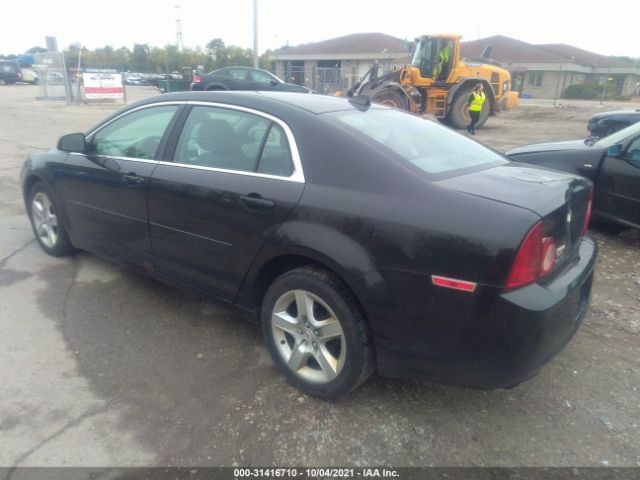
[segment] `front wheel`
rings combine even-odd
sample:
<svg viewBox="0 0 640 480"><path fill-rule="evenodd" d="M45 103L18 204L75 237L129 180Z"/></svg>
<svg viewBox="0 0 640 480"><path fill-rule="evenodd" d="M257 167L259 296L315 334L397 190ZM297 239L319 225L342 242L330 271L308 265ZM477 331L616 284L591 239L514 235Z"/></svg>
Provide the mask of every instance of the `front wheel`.
<svg viewBox="0 0 640 480"><path fill-rule="evenodd" d="M405 95L396 89L388 88L383 88L371 96L371 102L388 106L395 109L409 111L409 103Z"/></svg>
<svg viewBox="0 0 640 480"><path fill-rule="evenodd" d="M271 355L278 368L287 376L292 383L306 393L323 398L333 398L351 391L368 378L374 369L373 352L365 319L359 306L346 286L334 274L315 267L303 267L286 273L276 279L267 291L263 302L261 322L264 336Z"/></svg>
<svg viewBox="0 0 640 480"><path fill-rule="evenodd" d="M49 189L41 182L36 182L30 190L29 201L29 216L35 236L41 248L48 254L54 256L65 256L71 254L74 250L62 221L59 215L59 211Z"/></svg>

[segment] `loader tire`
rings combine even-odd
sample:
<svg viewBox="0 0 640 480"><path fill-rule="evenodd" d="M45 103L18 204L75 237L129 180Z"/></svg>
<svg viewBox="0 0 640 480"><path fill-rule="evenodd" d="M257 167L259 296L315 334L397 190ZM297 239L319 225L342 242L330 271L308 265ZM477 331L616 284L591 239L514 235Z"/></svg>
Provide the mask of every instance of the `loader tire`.
<svg viewBox="0 0 640 480"><path fill-rule="evenodd" d="M446 118L446 123L457 129L466 129L471 120L469 115L468 106L468 100L473 88L470 87L456 93L456 96L451 105ZM489 96L487 95L480 117L475 126L476 129L481 128L488 119L491 109Z"/></svg>
<svg viewBox="0 0 640 480"><path fill-rule="evenodd" d="M409 111L409 102L404 94L394 89L390 88L383 88L383 89L375 93L371 97L371 101L374 103L385 105L395 109Z"/></svg>

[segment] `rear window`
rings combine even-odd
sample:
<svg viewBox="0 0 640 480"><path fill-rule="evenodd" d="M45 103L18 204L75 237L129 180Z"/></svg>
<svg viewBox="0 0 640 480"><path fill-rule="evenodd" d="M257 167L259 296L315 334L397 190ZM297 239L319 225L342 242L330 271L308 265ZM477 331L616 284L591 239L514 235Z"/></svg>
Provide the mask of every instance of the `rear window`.
<svg viewBox="0 0 640 480"><path fill-rule="evenodd" d="M503 157L472 140L432 121L398 111L377 109L364 111L342 111L329 114L340 122L388 149L427 173L432 174L450 173L471 168L486 167L508 163Z"/></svg>

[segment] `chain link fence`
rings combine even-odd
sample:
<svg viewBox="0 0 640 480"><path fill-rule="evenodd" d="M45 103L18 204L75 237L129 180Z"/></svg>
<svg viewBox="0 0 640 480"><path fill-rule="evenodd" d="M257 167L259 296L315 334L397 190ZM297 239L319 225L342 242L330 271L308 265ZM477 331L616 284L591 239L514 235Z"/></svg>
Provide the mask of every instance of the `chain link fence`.
<svg viewBox="0 0 640 480"><path fill-rule="evenodd" d="M71 101L71 91L70 80L67 71L63 55L58 52L48 52L44 53L34 54L34 63L31 68L36 72L39 89L39 94L38 99L47 100L54 100Z"/></svg>

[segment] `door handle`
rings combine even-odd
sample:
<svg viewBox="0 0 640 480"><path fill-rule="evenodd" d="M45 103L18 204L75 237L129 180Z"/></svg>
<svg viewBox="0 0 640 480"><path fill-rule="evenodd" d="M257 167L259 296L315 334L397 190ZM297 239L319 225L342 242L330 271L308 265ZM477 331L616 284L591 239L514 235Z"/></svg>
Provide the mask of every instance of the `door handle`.
<svg viewBox="0 0 640 480"><path fill-rule="evenodd" d="M240 201L250 210L266 209L270 209L274 207L275 203L274 201L262 198L259 194L252 193L245 196L240 196Z"/></svg>
<svg viewBox="0 0 640 480"><path fill-rule="evenodd" d="M122 176L124 183L125 183L130 186L134 186L139 185L145 182L145 180L143 177L139 176L134 173L129 173L131 174L126 174Z"/></svg>

